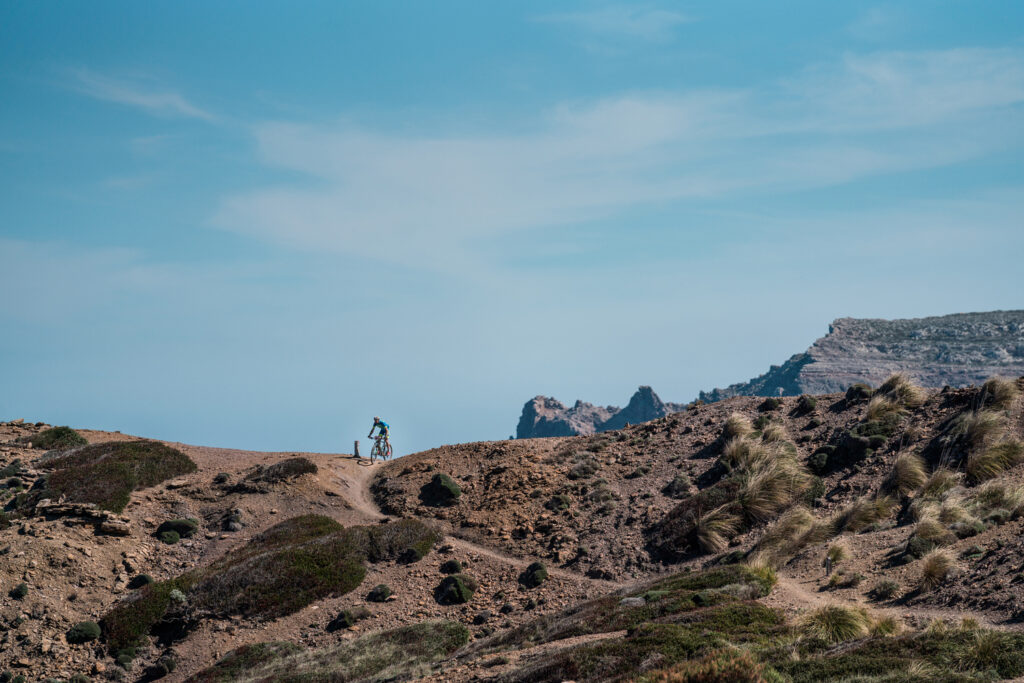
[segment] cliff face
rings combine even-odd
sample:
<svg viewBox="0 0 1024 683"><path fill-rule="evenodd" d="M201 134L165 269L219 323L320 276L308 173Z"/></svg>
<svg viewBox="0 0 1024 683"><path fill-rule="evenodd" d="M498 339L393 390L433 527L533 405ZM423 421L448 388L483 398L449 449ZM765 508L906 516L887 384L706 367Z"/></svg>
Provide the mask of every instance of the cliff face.
<svg viewBox="0 0 1024 683"><path fill-rule="evenodd" d="M780 366L772 366L768 372L747 382L700 393L700 398L709 402L739 395L777 395L820 394L841 391L860 381L876 387L894 372L903 372L924 387L961 387L979 383L992 376L1018 377L1024 374L1024 310L961 314L915 319L891 320L842 318L833 322L827 335L819 339L804 353L795 355Z"/></svg>
<svg viewBox="0 0 1024 683"><path fill-rule="evenodd" d="M652 420L683 409L684 404L664 403L649 386L641 386L631 398L627 406L621 409L613 406L601 407L578 400L571 408L550 397L538 396L525 403L517 429L517 438L525 438L584 435L621 428L628 423L635 424Z"/></svg>

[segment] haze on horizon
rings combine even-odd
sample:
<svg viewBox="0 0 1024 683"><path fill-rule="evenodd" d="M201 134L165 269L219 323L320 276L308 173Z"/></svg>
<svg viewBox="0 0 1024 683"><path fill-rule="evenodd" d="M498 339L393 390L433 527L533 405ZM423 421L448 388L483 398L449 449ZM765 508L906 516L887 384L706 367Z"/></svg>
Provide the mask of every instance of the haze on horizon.
<svg viewBox="0 0 1024 683"><path fill-rule="evenodd" d="M767 3L383 2L4 3L0 18L0 419L20 417L216 446L266 450L348 451L377 413L392 424L397 453L511 434L523 402L537 393L622 406L639 384L650 384L667 401L690 401L698 391L748 379L807 347L836 317L912 317L1021 307L1024 200L1024 5L1018 2Z"/></svg>

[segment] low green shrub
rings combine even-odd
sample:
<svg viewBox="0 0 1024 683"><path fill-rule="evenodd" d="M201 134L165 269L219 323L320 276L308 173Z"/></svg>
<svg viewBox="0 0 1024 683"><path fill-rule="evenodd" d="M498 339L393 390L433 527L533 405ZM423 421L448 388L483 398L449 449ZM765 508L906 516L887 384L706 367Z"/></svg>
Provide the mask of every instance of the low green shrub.
<svg viewBox="0 0 1024 683"><path fill-rule="evenodd" d="M446 576L440 583L435 592L436 599L440 604L447 605L465 604L470 600L478 588L478 583L472 576L463 573Z"/></svg>
<svg viewBox="0 0 1024 683"><path fill-rule="evenodd" d="M326 631L333 632L354 626L357 622L369 617L371 614L369 610L364 607L361 606L342 610L337 617L327 624Z"/></svg>
<svg viewBox="0 0 1024 683"><path fill-rule="evenodd" d="M441 573L446 574L456 574L463 571L463 565L456 559L450 559L441 564L440 569Z"/></svg>
<svg viewBox="0 0 1024 683"><path fill-rule="evenodd" d="M678 499L684 497L691 489L692 483L689 477L684 474L677 474L662 490L664 494L672 498Z"/></svg>
<svg viewBox="0 0 1024 683"><path fill-rule="evenodd" d="M65 426L57 426L45 430L24 440L34 448L50 450L64 450L81 446L87 445L88 441L72 428Z"/></svg>
<svg viewBox="0 0 1024 683"><path fill-rule="evenodd" d="M157 538L162 542L169 545L178 543L181 537L177 531L169 530L157 533Z"/></svg>
<svg viewBox="0 0 1024 683"><path fill-rule="evenodd" d="M43 462L39 465L52 471L46 478L46 487L38 496L56 500L62 497L68 502L81 503L93 503L102 509L120 513L128 503L132 491L153 486L174 477L193 472L198 468L194 462L180 451L155 441L128 441L99 443L82 447Z"/></svg>
<svg viewBox="0 0 1024 683"><path fill-rule="evenodd" d="M544 506L551 511L563 511L569 509L571 502L571 498L565 494L558 494L547 501Z"/></svg>
<svg viewBox="0 0 1024 683"><path fill-rule="evenodd" d="M765 399L758 407L758 410L762 412L769 412L777 410L781 407L782 403L780 399L773 397Z"/></svg>
<svg viewBox="0 0 1024 683"><path fill-rule="evenodd" d="M68 643L73 644L79 644L93 641L98 639L101 635L101 630L99 625L92 621L83 621L77 623L68 630L65 637Z"/></svg>
<svg viewBox="0 0 1024 683"><path fill-rule="evenodd" d="M162 522L155 532L158 536L163 533L171 531L177 533L180 538L188 538L194 535L199 528L198 520L193 519L175 519Z"/></svg>
<svg viewBox="0 0 1024 683"><path fill-rule="evenodd" d="M868 635L872 621L865 608L836 605L828 605L814 610L803 619L802 626L805 633L828 643L833 644L854 640Z"/></svg>
<svg viewBox="0 0 1024 683"><path fill-rule="evenodd" d="M448 474L438 473L433 476L431 480L421 488L420 498L423 503L430 506L445 506L454 504L462 494L461 488Z"/></svg>
<svg viewBox="0 0 1024 683"><path fill-rule="evenodd" d="M385 602L392 594L391 588L385 584L378 584L368 593L367 600L371 602Z"/></svg>
<svg viewBox="0 0 1024 683"><path fill-rule="evenodd" d="M9 596L16 600L22 600L28 595L29 591L28 585L22 581L9 591Z"/></svg>
<svg viewBox="0 0 1024 683"><path fill-rule="evenodd" d="M243 646L234 650L216 662L214 666L199 673L189 679L189 683L230 683L245 674L259 667L264 666L298 653L303 652L303 648L293 643L280 641L260 643Z"/></svg>
<svg viewBox="0 0 1024 683"><path fill-rule="evenodd" d="M803 393L798 399L796 405L796 410L798 414L805 414L815 411L817 404L817 399L814 397Z"/></svg>
<svg viewBox="0 0 1024 683"><path fill-rule="evenodd" d="M546 568L543 563L537 561L530 564L520 575L518 580L520 584L529 588L534 588L538 587L548 579L548 573Z"/></svg>
<svg viewBox="0 0 1024 683"><path fill-rule="evenodd" d="M851 404L865 401L871 398L874 392L872 388L866 384L862 383L855 383L846 390L845 397L846 402Z"/></svg>

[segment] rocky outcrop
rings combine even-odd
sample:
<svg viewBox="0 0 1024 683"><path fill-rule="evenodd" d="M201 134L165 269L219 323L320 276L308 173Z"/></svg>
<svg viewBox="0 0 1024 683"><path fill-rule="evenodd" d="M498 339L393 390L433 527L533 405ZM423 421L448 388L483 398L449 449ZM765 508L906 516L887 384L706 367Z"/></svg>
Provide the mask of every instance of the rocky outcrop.
<svg viewBox="0 0 1024 683"><path fill-rule="evenodd" d="M613 406L602 407L577 400L570 409L554 398L538 396L525 403L517 429L517 438L527 438L584 435L621 428L627 424L635 424L652 420L683 409L684 404L664 403L649 386L640 386L624 409Z"/></svg>
<svg viewBox="0 0 1024 683"><path fill-rule="evenodd" d="M958 314L928 318L891 320L842 318L833 322L827 335L817 340L806 352L795 355L780 366L772 366L767 373L751 380L700 394L702 400L710 402L740 395L761 395L766 396L831 393L841 391L860 381L876 387L894 372L903 372L923 387L961 387L980 383L992 376L1018 377L1024 374L1024 310Z"/></svg>

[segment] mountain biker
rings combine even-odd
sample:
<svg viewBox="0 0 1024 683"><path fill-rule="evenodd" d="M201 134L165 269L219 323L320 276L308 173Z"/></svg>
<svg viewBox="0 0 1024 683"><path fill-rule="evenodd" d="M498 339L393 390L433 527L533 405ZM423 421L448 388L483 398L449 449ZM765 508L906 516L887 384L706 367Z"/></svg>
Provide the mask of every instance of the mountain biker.
<svg viewBox="0 0 1024 683"><path fill-rule="evenodd" d="M389 443L390 426L386 422L382 421L379 417L375 416L373 425L367 438L374 438L374 431L379 429L379 433L377 435L376 439L383 439L385 446Z"/></svg>

